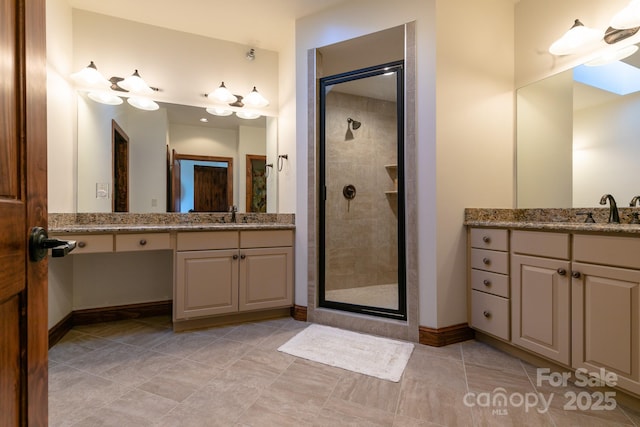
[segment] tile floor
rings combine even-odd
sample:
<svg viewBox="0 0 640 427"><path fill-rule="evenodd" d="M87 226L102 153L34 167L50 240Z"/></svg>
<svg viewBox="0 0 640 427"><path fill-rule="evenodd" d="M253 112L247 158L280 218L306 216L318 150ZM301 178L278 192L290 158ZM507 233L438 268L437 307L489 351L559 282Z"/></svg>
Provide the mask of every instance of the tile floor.
<svg viewBox="0 0 640 427"><path fill-rule="evenodd" d="M277 351L278 347L308 324L288 318L173 334L168 318L161 317L76 327L50 350L49 404L50 426L195 426L477 426L640 426L640 413L617 406L614 410L563 410L565 391L585 392L573 386L563 389L544 384L536 391L547 400L553 395L549 409L517 407L519 397L534 396L536 379L536 368L479 342L469 341L440 348L417 345L399 384L303 360ZM493 397L504 392L514 404L503 407L481 406L487 396Z"/></svg>

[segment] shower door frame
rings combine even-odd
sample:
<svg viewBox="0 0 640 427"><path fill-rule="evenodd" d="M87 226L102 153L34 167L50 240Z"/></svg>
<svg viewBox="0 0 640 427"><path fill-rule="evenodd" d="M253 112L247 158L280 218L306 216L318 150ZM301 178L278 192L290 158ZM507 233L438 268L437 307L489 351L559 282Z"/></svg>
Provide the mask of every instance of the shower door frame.
<svg viewBox="0 0 640 427"><path fill-rule="evenodd" d="M319 136L318 199L319 214L318 223L318 302L319 307L339 310L406 321L407 317L406 245L405 202L404 156L405 152L404 130L404 74L405 60L400 60L320 78L319 83ZM397 169L397 214L398 264L397 268L398 288L398 309L370 306L334 301L329 301L325 299L326 259L325 251L326 247L325 237L326 227L326 154L325 150L326 100L326 90L327 86L343 83L364 78L382 75L393 71L396 79L396 103L397 113L396 126L397 140L396 147Z"/></svg>

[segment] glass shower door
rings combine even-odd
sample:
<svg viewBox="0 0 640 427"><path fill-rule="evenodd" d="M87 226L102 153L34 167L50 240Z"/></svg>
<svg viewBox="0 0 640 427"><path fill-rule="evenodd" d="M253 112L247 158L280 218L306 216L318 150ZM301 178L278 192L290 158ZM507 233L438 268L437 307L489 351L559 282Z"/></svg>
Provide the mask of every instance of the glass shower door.
<svg viewBox="0 0 640 427"><path fill-rule="evenodd" d="M402 63L398 62L321 79L320 160L320 209L319 304L324 307L402 319L406 319L406 302L404 240L403 137L403 82Z"/></svg>

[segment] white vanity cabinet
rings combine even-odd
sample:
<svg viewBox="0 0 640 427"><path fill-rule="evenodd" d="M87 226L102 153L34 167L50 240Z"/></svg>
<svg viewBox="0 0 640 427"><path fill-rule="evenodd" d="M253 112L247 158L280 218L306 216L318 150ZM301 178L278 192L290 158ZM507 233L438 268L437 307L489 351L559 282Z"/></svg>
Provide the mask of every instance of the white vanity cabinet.
<svg viewBox="0 0 640 427"><path fill-rule="evenodd" d="M623 237L604 235L591 235L575 234L572 269L572 367L577 368L584 368L591 372L598 372L602 368L617 375L618 386L640 395L640 239L636 237Z"/></svg>
<svg viewBox="0 0 640 427"><path fill-rule="evenodd" d="M511 340L514 344L566 365L570 365L571 322L570 297L570 234L560 233L513 230L511 234Z"/></svg>
<svg viewBox="0 0 640 427"><path fill-rule="evenodd" d="M472 228L469 235L470 245L470 264L471 298L470 319L472 327L507 341L510 335L509 314L509 276L508 253L508 230Z"/></svg>
<svg viewBox="0 0 640 427"><path fill-rule="evenodd" d="M290 307L293 303L293 232L289 230L250 230L244 231L181 232L177 236L175 289L174 294L174 320L185 320L232 313L254 311L275 308Z"/></svg>

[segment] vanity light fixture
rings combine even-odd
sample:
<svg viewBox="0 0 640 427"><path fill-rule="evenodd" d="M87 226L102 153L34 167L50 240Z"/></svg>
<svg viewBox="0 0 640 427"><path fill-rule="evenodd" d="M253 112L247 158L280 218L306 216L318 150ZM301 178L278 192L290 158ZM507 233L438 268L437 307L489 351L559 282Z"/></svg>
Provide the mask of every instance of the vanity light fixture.
<svg viewBox="0 0 640 427"><path fill-rule="evenodd" d="M611 27L617 29L631 29L640 26L640 0L632 0L625 8L620 11L611 19L610 24Z"/></svg>
<svg viewBox="0 0 640 427"><path fill-rule="evenodd" d="M88 92L87 96L94 101L102 104L111 105L119 105L123 103L123 99L107 90L101 91L92 91Z"/></svg>
<svg viewBox="0 0 640 427"><path fill-rule="evenodd" d="M252 91L245 97L244 96L243 102L248 106L261 108L269 105L269 101L257 91L256 86L254 86Z"/></svg>
<svg viewBox="0 0 640 427"><path fill-rule="evenodd" d="M216 101L223 103L233 103L237 101L237 97L233 95L229 89L227 89L223 81L220 86L213 91L208 94L207 97Z"/></svg>
<svg viewBox="0 0 640 427"><path fill-rule="evenodd" d="M116 82L118 86L133 94L150 95L154 93L154 89L153 89L141 78L137 69L136 69L133 74L120 81Z"/></svg>
<svg viewBox="0 0 640 427"><path fill-rule="evenodd" d="M550 46L549 51L551 54L559 56L572 54L580 51L594 44L603 39L604 34L605 33L599 30L587 27L578 19L576 19L573 26L559 39L557 40Z"/></svg>
<svg viewBox="0 0 640 427"><path fill-rule="evenodd" d="M92 60L89 65L78 72L72 74L71 76L74 81L80 85L95 88L107 88L110 86L110 82L98 71L96 66Z"/></svg>
<svg viewBox="0 0 640 427"><path fill-rule="evenodd" d="M206 110L207 113L218 116L228 116L234 113L233 112L233 111L227 108L221 107L207 107Z"/></svg>
<svg viewBox="0 0 640 427"><path fill-rule="evenodd" d="M611 52L606 53L602 55L597 58L587 62L583 65L590 66L600 66L624 59L634 54L639 49L637 45L630 45Z"/></svg>
<svg viewBox="0 0 640 427"><path fill-rule="evenodd" d="M250 111L242 110L236 112L236 116L243 119L247 119L250 120L259 118L261 116L259 113Z"/></svg>
<svg viewBox="0 0 640 427"><path fill-rule="evenodd" d="M132 97L127 98L127 102L134 107L142 110L149 111L154 111L159 109L159 105L154 101L148 98L144 97L134 96L130 96Z"/></svg>

